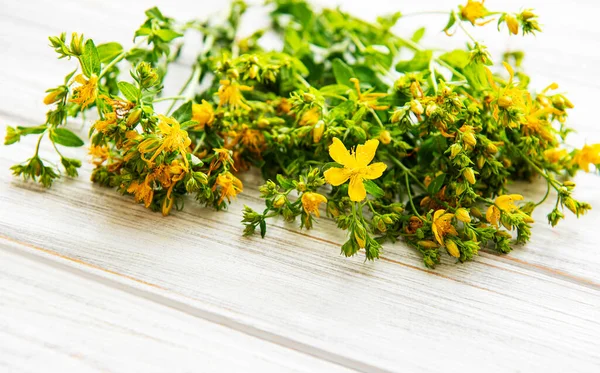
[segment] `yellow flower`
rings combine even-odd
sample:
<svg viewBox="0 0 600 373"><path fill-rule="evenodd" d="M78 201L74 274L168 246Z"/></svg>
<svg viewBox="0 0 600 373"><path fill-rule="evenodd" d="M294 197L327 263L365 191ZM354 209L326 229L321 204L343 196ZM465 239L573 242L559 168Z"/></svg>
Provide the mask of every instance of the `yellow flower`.
<svg viewBox="0 0 600 373"><path fill-rule="evenodd" d="M486 218L489 223L498 228L498 223L500 219L501 211L507 213L512 213L519 210L517 206L515 205L515 201L523 200L523 196L518 194L512 194L508 195L503 195L499 196L495 199L494 204L489 207L486 213Z"/></svg>
<svg viewBox="0 0 600 373"><path fill-rule="evenodd" d="M227 172L218 175L212 190L216 191L217 187L220 187L220 197L218 203L220 204L226 197L229 203L232 196L235 198L239 193L243 191L243 184L239 179L229 172Z"/></svg>
<svg viewBox="0 0 600 373"><path fill-rule="evenodd" d="M194 130L203 130L206 125L211 126L214 121L215 117L214 112L212 105L208 102L203 99L201 104L192 104L192 120L198 123L198 124L194 126Z"/></svg>
<svg viewBox="0 0 600 373"><path fill-rule="evenodd" d="M219 107L226 105L228 105L234 110L238 108L242 108L246 110L250 110L250 106L245 103L243 98L242 91L250 91L254 88L248 86L237 84L239 83L233 82L233 83L229 80L220 80L221 85L218 90L219 102Z"/></svg>
<svg viewBox="0 0 600 373"><path fill-rule="evenodd" d="M334 186L338 186L350 179L349 189L349 196L352 201L363 201L366 197L366 190L363 183L363 179L371 180L379 178L383 173L387 167L384 163L379 162L368 165L373 160L376 151L379 144L379 140L370 140L362 145L358 145L355 152L350 153L338 138L334 138L332 143L329 147L329 153L332 159L345 167L341 168L331 168L324 172L324 176L327 182Z"/></svg>
<svg viewBox="0 0 600 373"><path fill-rule="evenodd" d="M551 149L546 150L543 154L545 159L549 161L551 163L556 163L567 156L568 154L567 150L565 149L553 148Z"/></svg>
<svg viewBox="0 0 600 373"><path fill-rule="evenodd" d="M486 73L488 77L488 80L492 88L499 90L495 95L495 101L493 104L493 116L498 121L500 109L506 110L510 108L517 109L524 113L529 112L526 104L526 100L530 99L529 93L525 90L518 88L514 83L514 70L507 62L502 62L509 74L509 79L506 85L502 88L498 87L490 70L486 68ZM510 127L517 127L518 123L509 121L505 119L504 123Z"/></svg>
<svg viewBox="0 0 600 373"><path fill-rule="evenodd" d="M104 120L99 119L94 123L94 127L96 131L104 133L108 133L108 130L113 129L117 122L117 118L115 113L113 112L105 113Z"/></svg>
<svg viewBox="0 0 600 373"><path fill-rule="evenodd" d="M161 145L154 151L154 155L146 162L153 162L156 158L163 150L170 151L179 151L187 168L188 164L187 157L187 149L191 143L187 131L181 129L179 122L173 118L170 118L159 114L158 132L162 137L160 141ZM148 139L138 145L141 153L152 151L155 139Z"/></svg>
<svg viewBox="0 0 600 373"><path fill-rule="evenodd" d="M95 101L97 96L98 90L97 88L98 78L94 73L87 81L82 74L78 74L73 80L81 85L75 88L74 87L70 102L74 103L79 104L82 110L84 109Z"/></svg>
<svg viewBox="0 0 600 373"><path fill-rule="evenodd" d="M387 105L377 105L376 101L380 98L388 95L385 93L361 93L360 85L360 81L355 78L351 78L350 80L355 86L357 93L358 97L358 101L365 104L371 108L375 110L386 110L390 107Z"/></svg>
<svg viewBox="0 0 600 373"><path fill-rule="evenodd" d="M454 214L450 213L446 213L446 210L440 209L435 212L433 217L432 230L436 240L442 245L444 245L444 237L447 233L455 236L459 234L451 223L454 216Z"/></svg>
<svg viewBox="0 0 600 373"><path fill-rule="evenodd" d="M589 172L589 165L591 164L596 165L600 164L600 144L594 144L592 145L586 145L580 150L576 151L572 162L578 164L579 168L585 171L585 172Z"/></svg>
<svg viewBox="0 0 600 373"><path fill-rule="evenodd" d="M164 216L168 215L173 205L174 200L172 196L173 187L174 188L178 181L182 180L186 176L187 169L180 164L178 160L173 160L170 166L166 167L164 172L167 179L165 184L169 184L167 193L163 201L162 206L162 213Z"/></svg>
<svg viewBox="0 0 600 373"><path fill-rule="evenodd" d="M460 14L461 18L468 21L473 25L483 25L488 22L478 23L475 21L486 16L488 12L484 5L485 0L479 1L468 0L467 4L464 6L460 6Z"/></svg>
<svg viewBox="0 0 600 373"><path fill-rule="evenodd" d="M318 193L307 192L303 194L301 199L304 210L308 214L314 213L315 216L318 217L320 216L319 209L319 205L322 203L326 203L327 201L326 197Z"/></svg>
<svg viewBox="0 0 600 373"><path fill-rule="evenodd" d="M315 107L313 108L308 110L304 112L298 124L301 126L309 125L313 125L317 123L320 119L320 111L321 111L319 107Z"/></svg>
<svg viewBox="0 0 600 373"><path fill-rule="evenodd" d="M97 166L101 165L102 163L106 161L109 155L108 147L104 146L90 146L89 151L89 153L92 157L92 163Z"/></svg>
<svg viewBox="0 0 600 373"><path fill-rule="evenodd" d="M146 208L148 208L152 202L154 191L150 184L153 180L151 174L149 174L142 183L137 181L133 181L129 186L127 190L128 193L133 193L135 198L136 202L140 202L143 201Z"/></svg>

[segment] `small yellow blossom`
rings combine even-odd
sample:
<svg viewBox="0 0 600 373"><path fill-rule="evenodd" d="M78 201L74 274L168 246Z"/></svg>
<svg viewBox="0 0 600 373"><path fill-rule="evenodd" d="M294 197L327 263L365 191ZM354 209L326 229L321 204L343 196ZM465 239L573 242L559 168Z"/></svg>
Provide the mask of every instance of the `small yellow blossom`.
<svg viewBox="0 0 600 373"><path fill-rule="evenodd" d="M192 104L192 120L198 123L192 129L199 130L203 130L206 125L211 126L214 121L215 117L213 106L208 102L203 99L201 104Z"/></svg>
<svg viewBox="0 0 600 373"><path fill-rule="evenodd" d="M160 145L154 152L153 156L149 160L143 159L150 163L154 161L163 150L170 151L179 151L187 168L188 164L187 157L187 149L190 145L191 141L186 130L181 129L179 122L173 118L170 118L159 114L158 132L161 136ZM140 152L143 153L152 151L154 147L155 139L147 139L139 145Z"/></svg>
<svg viewBox="0 0 600 373"><path fill-rule="evenodd" d="M218 203L220 204L226 197L229 203L232 197L235 198L239 193L243 191L243 184L239 179L229 172L226 172L218 175L212 190L216 191L219 186L220 190L220 197Z"/></svg>
<svg viewBox="0 0 600 373"><path fill-rule="evenodd" d="M104 115L104 119L99 119L94 123L94 127L96 131L104 133L106 133L115 126L117 122L117 118L115 113L113 112L109 112Z"/></svg>
<svg viewBox="0 0 600 373"><path fill-rule="evenodd" d="M473 25L483 25L488 22L477 22L477 20L482 18L486 16L488 12L484 5L485 0L479 1L469 0L465 6L460 6L460 14L461 18L468 21Z"/></svg>
<svg viewBox="0 0 600 373"><path fill-rule="evenodd" d="M185 176L187 171L179 162L178 160L173 160L170 166L166 167L164 171L166 178L163 185L164 187L168 187L167 193L163 201L162 206L162 213L164 216L168 215L173 205L174 200L172 196L173 187L174 188L178 181L182 180Z"/></svg>
<svg viewBox="0 0 600 373"><path fill-rule="evenodd" d="M441 209L434 212L433 218L432 229L436 240L442 245L444 245L444 236L448 234L456 236L458 234L455 228L452 224L452 220L455 214L450 213L446 213L447 210Z"/></svg>
<svg viewBox="0 0 600 373"><path fill-rule="evenodd" d="M308 214L314 213L315 217L320 217L319 208L320 203L326 203L327 201L326 197L318 193L307 192L303 194L301 199L304 210Z"/></svg>
<svg viewBox="0 0 600 373"><path fill-rule="evenodd" d="M568 155L568 153L566 149L553 148L551 149L545 150L543 154L545 159L551 163L557 163Z"/></svg>
<svg viewBox="0 0 600 373"><path fill-rule="evenodd" d="M313 125L317 123L320 119L321 115L321 111L319 107L313 107L303 113L301 118L298 123L298 125L302 126L309 125Z"/></svg>
<svg viewBox="0 0 600 373"><path fill-rule="evenodd" d="M87 80L82 74L78 74L73 80L81 85L75 88L74 87L70 102L76 103L80 106L82 110L84 109L95 101L97 96L98 90L97 83L98 85L98 77L94 74Z"/></svg>
<svg viewBox="0 0 600 373"><path fill-rule="evenodd" d="M89 151L89 153L92 157L92 163L97 166L98 166L105 162L109 156L109 152L107 147L105 146L90 146Z"/></svg>
<svg viewBox="0 0 600 373"><path fill-rule="evenodd" d="M486 218L489 223L498 228L498 223L500 219L501 211L507 213L512 213L519 210L517 206L515 205L515 201L523 200L523 196L518 194L512 194L508 195L503 195L499 196L495 199L494 204L489 207L486 213Z"/></svg>
<svg viewBox="0 0 600 373"><path fill-rule="evenodd" d="M488 80L493 89L497 89L497 93L495 93L495 102L492 102L494 119L498 120L499 118L500 109L506 110L510 108L518 110L524 113L529 112L526 102L530 97L529 93L525 90L519 88L514 82L514 70L507 62L502 62L509 74L509 80L503 88L498 87L490 70L486 68L486 73L488 77ZM505 120L505 125L512 127L516 127L520 124L517 122L509 122Z"/></svg>
<svg viewBox="0 0 600 373"><path fill-rule="evenodd" d="M327 182L334 186L338 186L344 183L350 179L349 189L348 187L349 196L352 201L363 201L366 197L366 190L363 183L364 180L371 180L379 178L383 173L387 167L383 162L379 162L369 165L375 155L379 142L378 140L370 140L362 145L358 145L355 152L349 152L342 142L338 138L334 138L332 143L329 147L329 153L332 159L345 167L341 168L331 168L324 172L324 176Z"/></svg>
<svg viewBox="0 0 600 373"><path fill-rule="evenodd" d="M578 165L580 169L584 170L585 172L589 172L590 170L589 168L590 164L596 165L600 164L600 144L594 144L592 145L586 145L580 150L576 151L572 161L573 163Z"/></svg>
<svg viewBox="0 0 600 373"><path fill-rule="evenodd" d="M136 202L144 202L145 207L148 208L152 202L154 191L150 184L153 180L151 174L149 174L141 184L139 181L133 181L129 186L127 190L128 193L133 193L135 198Z"/></svg>
<svg viewBox="0 0 600 373"><path fill-rule="evenodd" d="M236 110L238 108L242 108L246 110L250 110L250 106L245 103L243 98L242 91L250 91L254 88L244 85L241 85L236 82L233 82L229 80L220 80L221 87L220 85L218 92L219 100L219 107L226 105L230 106L232 110Z"/></svg>
<svg viewBox="0 0 600 373"><path fill-rule="evenodd" d="M350 80L354 85L357 92L358 97L358 101L365 104L371 108L375 110L386 110L390 107L387 105L378 105L377 100L382 97L386 97L388 95L385 93L362 93L360 87L360 81L355 78L351 78Z"/></svg>

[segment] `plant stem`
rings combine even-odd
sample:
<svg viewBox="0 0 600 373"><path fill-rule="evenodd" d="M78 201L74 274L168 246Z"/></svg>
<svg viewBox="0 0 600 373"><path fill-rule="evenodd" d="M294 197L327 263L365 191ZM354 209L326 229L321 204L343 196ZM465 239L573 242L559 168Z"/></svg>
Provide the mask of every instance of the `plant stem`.
<svg viewBox="0 0 600 373"><path fill-rule="evenodd" d="M466 28L463 23L463 22L460 18L456 13L457 12L453 11L454 17L455 17L457 21L459 26L467 36L472 41L477 44L478 44L478 42L470 33Z"/></svg>
<svg viewBox="0 0 600 373"><path fill-rule="evenodd" d="M43 138L46 132L45 132L41 134L37 142L34 155L33 157L34 157L38 156L40 145Z"/></svg>
<svg viewBox="0 0 600 373"><path fill-rule="evenodd" d="M188 97L184 96L174 96L170 97L166 97L160 98L153 100L154 103L163 101L176 100L186 99Z"/></svg>
<svg viewBox="0 0 600 373"><path fill-rule="evenodd" d="M140 46L143 42L147 40L148 39L144 38L143 39L139 41L127 51L123 51L118 55L109 63L106 65L99 75L98 79L102 78L110 69L128 55L131 51L131 50L135 49Z"/></svg>
<svg viewBox="0 0 600 373"><path fill-rule="evenodd" d="M407 190L408 198L410 204L413 211L415 215L421 219L420 215L417 210L412 199L412 197L410 189L409 176L407 172L404 173L405 177L405 182Z"/></svg>

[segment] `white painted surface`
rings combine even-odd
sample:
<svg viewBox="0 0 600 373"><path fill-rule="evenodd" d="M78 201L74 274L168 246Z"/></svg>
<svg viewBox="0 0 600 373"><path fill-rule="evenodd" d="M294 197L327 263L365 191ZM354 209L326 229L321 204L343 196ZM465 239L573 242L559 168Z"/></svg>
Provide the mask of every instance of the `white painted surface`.
<svg viewBox="0 0 600 373"><path fill-rule="evenodd" d="M599 177L587 174L578 178L578 196L597 208L579 221L571 217L556 228L545 226L545 211L537 211L532 243L504 257L483 253L471 263L455 265L449 257L435 272L424 270L418 256L401 243L386 245L382 260L366 264L361 257L346 259L338 255L343 236L329 219L321 219L314 231L306 232L278 221L270 228L267 239L241 237L241 205L261 206L253 175L246 176L245 192L228 212L216 213L187 201L186 210L164 219L112 191L90 184L88 164L79 179L60 181L49 191L13 178L7 168L30 155L30 139L18 145L0 148L0 334L0 362L11 371L280 371L344 371L346 366L361 371L568 371L597 372L600 368L600 260L595 237L600 216ZM70 66L64 61L57 61L47 43L47 35L76 30L101 41L117 40L128 44L132 30L143 20L143 10L157 2L166 14L185 19L219 6L218 2L116 1L34 1L11 1L0 9L0 124L33 125L44 115L43 91L58 82ZM600 93L598 6L595 1L521 1L486 1L487 7L516 9L529 4L541 13L547 31L536 38L510 38L496 33L493 26L475 32L497 47L492 51L526 47L533 85L541 89L554 80L563 86L577 106L571 120L579 132L572 143L599 142L596 98ZM344 8L369 16L395 10L389 1L375 0L368 2L344 1ZM423 42L432 45L464 43L458 34L453 40L432 31L444 26L441 18ZM400 10L447 9L450 3L438 0L425 3L408 3ZM188 75L185 63L194 53L189 50L169 78L173 83ZM515 186L530 196L540 196L541 184ZM408 19L399 29L410 30L424 19ZM84 150L71 152L84 159ZM214 364L197 365L201 358Z"/></svg>

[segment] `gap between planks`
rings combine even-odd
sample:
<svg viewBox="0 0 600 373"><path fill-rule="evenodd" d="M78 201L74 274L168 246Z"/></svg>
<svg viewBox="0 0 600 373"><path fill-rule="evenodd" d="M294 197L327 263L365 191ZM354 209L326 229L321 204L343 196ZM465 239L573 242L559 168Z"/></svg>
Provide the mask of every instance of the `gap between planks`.
<svg viewBox="0 0 600 373"><path fill-rule="evenodd" d="M168 292L163 287L114 271L109 270L59 253L30 244L21 242L0 234L0 250L7 251L77 276L129 294L161 305L197 318L220 325L264 341L356 371L362 372L385 373L392 373L391 371L356 360L323 350L302 342L246 324L237 321L220 314L188 304L175 298L176 297L190 298L169 290L169 296L162 295L158 291ZM133 280L138 286L126 283ZM87 267L89 271L77 267L79 266Z"/></svg>

